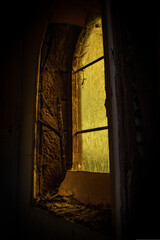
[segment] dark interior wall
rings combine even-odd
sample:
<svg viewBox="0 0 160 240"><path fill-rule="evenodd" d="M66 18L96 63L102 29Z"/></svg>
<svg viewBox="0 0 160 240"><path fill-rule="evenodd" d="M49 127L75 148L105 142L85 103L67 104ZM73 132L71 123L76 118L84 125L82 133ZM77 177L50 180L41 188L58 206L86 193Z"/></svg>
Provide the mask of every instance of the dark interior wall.
<svg viewBox="0 0 160 240"><path fill-rule="evenodd" d="M22 71L22 50L23 48L22 35L19 30L19 25L14 17L11 22L11 18L5 20L0 18L1 20L1 38L0 43L1 47L0 62L0 70L1 74L0 79L0 133L0 153L1 165L0 169L1 189L1 215L3 223L2 224L1 229L7 237L7 230L3 227L9 226L13 236L16 216L17 212L16 208L17 204L18 165L19 157L19 151L21 119L21 93L22 81L21 77ZM8 7L4 4L2 7L3 11L6 11ZM9 8L8 13L11 17L12 15Z"/></svg>
<svg viewBox="0 0 160 240"><path fill-rule="evenodd" d="M0 140L1 164L1 182L2 190L1 194L2 206L2 213L4 210L5 217L3 220L12 224L13 224L15 220L17 195L17 181L18 167L19 151L20 121L21 99L21 58L22 58L21 54L22 44L21 39L18 39L18 41L12 39L12 41L18 43L18 47L16 48L8 47L9 54L17 56L12 63L4 58L2 60L5 67L3 67L4 73L1 72L1 79L0 96L1 94L0 101L1 117L0 122L1 136Z"/></svg>
<svg viewBox="0 0 160 240"><path fill-rule="evenodd" d="M22 106L22 99L24 94L23 73L25 61L24 60L24 46L27 42L26 37L28 30L35 20L37 12L39 14L41 8L41 4L34 6L32 2L26 2L22 5L16 0L12 5L11 1L9 4L4 2L1 7L5 15L0 17L1 23L1 38L0 42L1 46L0 63L1 81L0 92L0 136L0 148L1 170L1 217L2 221L1 230L7 240L10 237L17 237L17 223L18 205L19 207L18 198L19 192L18 188L21 181L19 172L20 158L20 151L22 128L23 123L22 112L24 111L25 105ZM31 60L34 55L34 49L32 49L31 56ZM45 19L45 9L44 9L42 21ZM42 23L42 30L45 26ZM25 191L24 186L22 191ZM26 126L26 131L28 130Z"/></svg>
<svg viewBox="0 0 160 240"><path fill-rule="evenodd" d="M154 238L159 237L159 233L157 220L159 209L158 198L156 194L158 188L159 176L157 169L159 169L159 150L158 146L159 142L159 106L158 108L159 100L159 79L157 79L156 59L157 51L157 42L156 38L157 32L156 26L157 22L156 6L149 3L140 3L136 1L129 2L124 4L113 1L112 6L112 20L114 44L113 54L116 70L116 78L117 90L119 127L120 169L122 207L121 208L123 231L124 237L131 234L133 239L138 238Z"/></svg>

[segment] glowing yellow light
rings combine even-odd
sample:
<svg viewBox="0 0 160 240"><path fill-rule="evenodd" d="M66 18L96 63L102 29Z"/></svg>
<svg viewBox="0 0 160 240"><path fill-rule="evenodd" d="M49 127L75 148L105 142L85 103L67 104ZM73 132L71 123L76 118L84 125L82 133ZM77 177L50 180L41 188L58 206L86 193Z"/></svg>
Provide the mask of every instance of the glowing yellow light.
<svg viewBox="0 0 160 240"><path fill-rule="evenodd" d="M73 107L73 114L75 115L73 118L73 124L76 132L77 131L96 128L103 127L108 125L106 114L105 103L106 96L105 87L105 77L104 60L102 59L95 63L76 73L76 78L77 84L76 90L72 89L78 93L74 94L77 96L78 102L75 102L76 99L73 96L73 104L77 104L77 114ZM109 159L108 136L108 130L102 130L98 131L90 132L79 134L75 137L73 148L78 148L73 150L74 154L73 163L73 170L81 170L93 172L109 172ZM103 56L103 39L101 17L97 17L92 19L87 26L83 44L80 53L81 57L77 68L81 68L86 65ZM74 164L77 162L79 164Z"/></svg>

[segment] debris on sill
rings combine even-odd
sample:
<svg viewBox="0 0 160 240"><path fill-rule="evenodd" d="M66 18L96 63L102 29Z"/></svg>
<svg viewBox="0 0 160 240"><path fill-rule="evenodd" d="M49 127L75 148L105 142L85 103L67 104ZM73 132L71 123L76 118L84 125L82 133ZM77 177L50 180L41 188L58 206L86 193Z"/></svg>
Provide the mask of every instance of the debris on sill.
<svg viewBox="0 0 160 240"><path fill-rule="evenodd" d="M86 205L80 202L71 196L61 196L57 193L56 192L48 193L45 195L39 198L35 199L35 206L42 209L47 210L48 212L57 216L63 217L64 219L70 222L79 224L84 226L93 231L99 232L100 233L104 235L109 234L111 231L111 206L109 205L104 206L102 205L91 205L93 204Z"/></svg>

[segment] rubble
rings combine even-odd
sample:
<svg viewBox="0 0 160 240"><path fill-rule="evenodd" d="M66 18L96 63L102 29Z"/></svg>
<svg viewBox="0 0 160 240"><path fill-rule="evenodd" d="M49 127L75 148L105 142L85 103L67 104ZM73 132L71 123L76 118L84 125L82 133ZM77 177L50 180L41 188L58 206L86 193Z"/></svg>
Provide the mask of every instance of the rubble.
<svg viewBox="0 0 160 240"><path fill-rule="evenodd" d="M109 204L104 206L105 205L94 205L90 204L86 205L80 202L71 196L61 196L57 193L53 192L52 193L48 193L43 196L40 198L35 199L35 206L42 209L46 210L50 213L63 218L68 221L82 225L93 231L95 231L100 233L104 235L109 234L111 230L111 207Z"/></svg>

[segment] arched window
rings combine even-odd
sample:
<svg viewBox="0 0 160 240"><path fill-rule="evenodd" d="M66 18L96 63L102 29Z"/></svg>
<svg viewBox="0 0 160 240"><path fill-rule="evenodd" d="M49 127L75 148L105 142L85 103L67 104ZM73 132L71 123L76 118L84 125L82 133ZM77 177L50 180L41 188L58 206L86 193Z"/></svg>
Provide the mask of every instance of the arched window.
<svg viewBox="0 0 160 240"><path fill-rule="evenodd" d="M73 140L73 164L72 169L93 172L104 172L109 173L109 159L108 136L108 123L106 115L105 100L106 100L105 81L104 56L103 45L103 34L101 17L97 15L89 17L86 27L83 30L79 38L74 56L73 62L72 85L72 100Z"/></svg>
<svg viewBox="0 0 160 240"><path fill-rule="evenodd" d="M77 26L65 24L50 24L47 29L41 52L41 63L40 76L38 84L37 103L36 136L35 160L34 169L34 187L35 195L41 194L58 185L62 182L68 169L75 171L81 171L105 173L109 173L110 169L109 162L108 131L108 123L105 104L106 99L105 80L103 41L102 21L100 15L95 14L89 16L83 29Z"/></svg>
<svg viewBox="0 0 160 240"><path fill-rule="evenodd" d="M68 221L77 222L88 227L106 234L111 231L111 204L109 155L108 142L108 124L105 104L106 100L105 77L103 43L102 23L101 16L97 14L90 14L86 21L86 24L82 27L64 23L52 23L48 25L41 50L40 73L37 89L37 112L35 128L35 141L34 180L34 192L35 204L65 218Z"/></svg>

